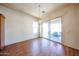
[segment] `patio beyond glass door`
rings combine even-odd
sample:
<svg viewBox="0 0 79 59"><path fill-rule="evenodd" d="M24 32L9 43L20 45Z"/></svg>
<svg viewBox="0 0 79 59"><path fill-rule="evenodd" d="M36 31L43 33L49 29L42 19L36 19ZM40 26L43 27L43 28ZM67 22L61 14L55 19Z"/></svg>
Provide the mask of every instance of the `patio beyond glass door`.
<svg viewBox="0 0 79 59"><path fill-rule="evenodd" d="M43 23L43 37L48 39L51 40L58 42L61 42L61 30L62 32L61 27L61 18L57 18L53 20L50 20L46 22Z"/></svg>
<svg viewBox="0 0 79 59"><path fill-rule="evenodd" d="M50 25L51 23L50 28L50 34L49 37L50 35L50 40L56 41L57 42L61 42L61 18L57 18L55 19L50 21Z"/></svg>

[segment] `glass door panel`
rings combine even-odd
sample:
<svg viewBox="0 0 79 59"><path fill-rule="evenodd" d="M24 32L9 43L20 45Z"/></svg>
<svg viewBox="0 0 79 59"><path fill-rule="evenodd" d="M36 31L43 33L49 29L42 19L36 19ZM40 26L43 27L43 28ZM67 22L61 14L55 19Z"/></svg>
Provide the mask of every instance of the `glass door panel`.
<svg viewBox="0 0 79 59"><path fill-rule="evenodd" d="M51 40L58 42L61 42L61 31L62 33L61 26L61 18L57 18L53 20L50 20L46 22L43 23L43 37L45 38L49 38L47 39Z"/></svg>
<svg viewBox="0 0 79 59"><path fill-rule="evenodd" d="M54 20L51 20L51 24L50 29L51 30L50 35L50 40L56 41L57 42L61 42L61 20L62 19L58 18Z"/></svg>

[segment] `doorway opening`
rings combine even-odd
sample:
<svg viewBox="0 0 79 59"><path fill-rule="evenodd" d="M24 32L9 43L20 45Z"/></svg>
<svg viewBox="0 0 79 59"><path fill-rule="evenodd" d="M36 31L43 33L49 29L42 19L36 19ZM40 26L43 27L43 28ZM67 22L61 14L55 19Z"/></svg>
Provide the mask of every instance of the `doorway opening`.
<svg viewBox="0 0 79 59"><path fill-rule="evenodd" d="M43 23L43 36L42 34L43 37L48 39L51 40L58 42L62 43L61 42L61 31L62 33L61 25L62 27L61 21L61 17L51 20L48 21Z"/></svg>

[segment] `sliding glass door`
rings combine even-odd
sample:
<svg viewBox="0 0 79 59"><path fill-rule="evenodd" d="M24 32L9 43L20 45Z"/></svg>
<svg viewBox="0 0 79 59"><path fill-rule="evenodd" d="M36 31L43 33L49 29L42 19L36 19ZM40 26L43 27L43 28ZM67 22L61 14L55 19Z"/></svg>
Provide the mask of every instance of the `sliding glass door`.
<svg viewBox="0 0 79 59"><path fill-rule="evenodd" d="M50 25L51 23L50 28L50 34L49 37L50 35L50 40L56 41L57 42L61 42L61 18L57 18L53 20L50 20Z"/></svg>
<svg viewBox="0 0 79 59"><path fill-rule="evenodd" d="M62 32L61 27L61 18L57 18L53 20L50 20L46 22L43 23L43 37L48 38L46 39L52 40L57 42L61 42L61 30Z"/></svg>

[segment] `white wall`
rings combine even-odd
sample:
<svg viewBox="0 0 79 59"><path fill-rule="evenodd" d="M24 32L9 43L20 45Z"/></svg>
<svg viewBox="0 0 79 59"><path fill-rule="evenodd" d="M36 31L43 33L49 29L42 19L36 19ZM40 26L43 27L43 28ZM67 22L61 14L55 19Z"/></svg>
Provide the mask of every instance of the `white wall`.
<svg viewBox="0 0 79 59"><path fill-rule="evenodd" d="M75 5L71 6L71 7L67 13L68 14L65 14L62 18L62 20L63 24L62 22L63 26L63 39L62 40L63 44L68 46L79 50L79 5Z"/></svg>
<svg viewBox="0 0 79 59"><path fill-rule="evenodd" d="M44 20L42 21L50 20L48 19L53 19L60 16L61 18L62 16L62 43L65 45L79 50L79 4L74 4L67 6L61 9L57 10L53 12L50 12L52 13L48 15L50 16L46 16Z"/></svg>
<svg viewBox="0 0 79 59"><path fill-rule="evenodd" d="M7 45L11 44L25 40L26 40L38 37L38 34L33 34L33 26L32 28L33 24L33 21L37 21L38 20L33 17L18 11L10 9L6 7L2 6L0 6L0 13L4 15L5 17L5 45Z"/></svg>

